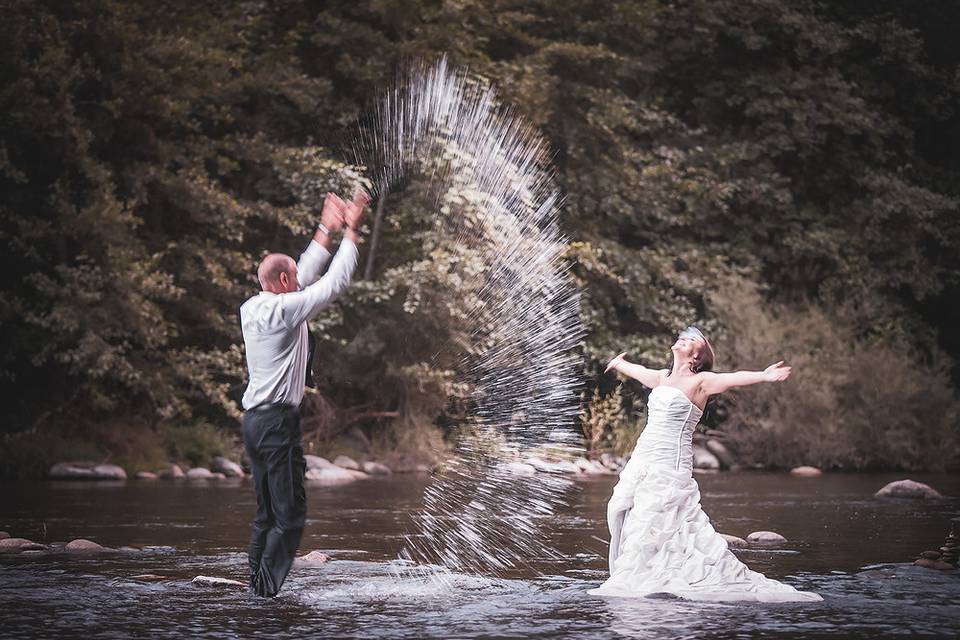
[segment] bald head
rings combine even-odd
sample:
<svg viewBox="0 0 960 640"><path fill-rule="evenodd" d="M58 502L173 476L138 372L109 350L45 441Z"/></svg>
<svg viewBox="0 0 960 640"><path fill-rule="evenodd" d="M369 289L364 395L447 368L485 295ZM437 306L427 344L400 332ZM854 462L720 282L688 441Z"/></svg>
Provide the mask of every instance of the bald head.
<svg viewBox="0 0 960 640"><path fill-rule="evenodd" d="M257 274L260 283L263 290L275 293L283 293L298 290L297 275L297 269L295 261L289 256L281 253L271 253L264 257L259 266Z"/></svg>

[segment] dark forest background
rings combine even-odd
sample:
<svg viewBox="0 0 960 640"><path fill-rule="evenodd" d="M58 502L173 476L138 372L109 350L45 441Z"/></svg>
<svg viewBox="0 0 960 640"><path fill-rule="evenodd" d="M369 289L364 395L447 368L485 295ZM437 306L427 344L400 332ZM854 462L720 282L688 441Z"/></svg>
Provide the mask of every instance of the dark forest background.
<svg viewBox="0 0 960 640"><path fill-rule="evenodd" d="M804 463L839 469L955 467L958 462L960 354L960 4L949 0L816 2L803 0L461 1L382 0L241 2L5 1L0 8L0 269L0 370L4 399L2 475L27 475L62 457L97 457L147 469L161 458L201 456L230 446L238 430L238 404L245 380L237 306L256 291L255 265L266 250L299 254L317 220L324 191L349 188L354 170L341 151L356 120L407 60L449 58L496 85L505 104L538 126L553 148L574 275L583 287L583 315L590 328L585 353L582 429L592 450L627 449L644 422L641 387L597 376L608 359L623 350L646 364L665 366L673 334L690 322L704 327L718 350L718 369L761 368L782 357L796 367L790 382L735 392L711 405L706 421L749 463L777 467ZM321 380L304 405L307 438L319 451L350 431L381 451L422 452L441 441L462 384L430 358L452 339L459 284L470 271L436 243L434 219L415 180L383 203L384 229L374 256L366 243L352 292L317 320Z"/></svg>

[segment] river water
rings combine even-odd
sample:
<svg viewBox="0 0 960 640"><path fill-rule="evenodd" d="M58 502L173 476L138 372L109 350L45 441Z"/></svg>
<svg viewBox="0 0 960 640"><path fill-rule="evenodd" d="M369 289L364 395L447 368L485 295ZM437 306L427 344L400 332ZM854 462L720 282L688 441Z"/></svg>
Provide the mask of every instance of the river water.
<svg viewBox="0 0 960 640"><path fill-rule="evenodd" d="M734 472L699 476L704 507L719 531L744 537L753 530L776 530L790 541L774 548L736 552L752 568L824 597L823 604L706 604L673 599L600 599L585 593L605 578L606 535L604 508L615 478L581 480L571 506L547 523L562 559L534 559L534 567L498 577L456 575L447 580L405 572L396 558L429 476L402 476L308 489L309 516L301 551L319 549L333 558L326 566L294 568L278 599L262 600L241 591L197 587L189 581L198 574L245 580L247 530L256 501L249 481L2 484L1 530L49 544L84 537L110 547L133 546L142 550L83 556L55 551L0 555L0 635L4 638L49 637L119 638L131 637L416 638L678 638L957 637L960 633L960 572L935 572L910 565L920 551L939 547L960 510L960 498L931 501L884 500L871 497L884 483L906 476L886 474L831 474L808 480L775 473ZM912 475L948 495L960 496L960 477ZM169 578L159 582L140 582L132 576L149 573Z"/></svg>

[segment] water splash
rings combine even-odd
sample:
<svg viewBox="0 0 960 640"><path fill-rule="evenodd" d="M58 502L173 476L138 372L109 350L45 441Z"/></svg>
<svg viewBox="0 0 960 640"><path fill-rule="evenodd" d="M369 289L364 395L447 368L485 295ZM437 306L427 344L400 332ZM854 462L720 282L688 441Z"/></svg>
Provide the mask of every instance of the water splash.
<svg viewBox="0 0 960 640"><path fill-rule="evenodd" d="M533 127L500 106L491 87L462 70L451 70L443 58L434 66L416 65L378 101L353 148L357 164L367 166L374 196L382 196L411 175L428 177L444 235L463 249L480 257L485 266L468 289L470 308L464 328L469 342L459 359L458 372L471 390L471 424L459 441L446 471L426 490L424 509L415 519L416 532L409 536L403 558L459 571L498 573L557 555L548 543L546 527L572 486L566 475L535 470L521 462L534 451L566 455L577 453L582 441L572 427L578 411L579 361L577 350L584 333L579 317L579 294L570 277L564 255L567 243L556 222L561 198L555 186L545 141Z"/></svg>

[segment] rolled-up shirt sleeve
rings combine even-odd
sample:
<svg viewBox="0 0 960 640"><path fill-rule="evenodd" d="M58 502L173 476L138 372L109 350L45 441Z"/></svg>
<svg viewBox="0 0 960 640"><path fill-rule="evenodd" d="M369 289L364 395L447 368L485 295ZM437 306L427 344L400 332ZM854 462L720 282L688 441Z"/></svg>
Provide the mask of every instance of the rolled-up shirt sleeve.
<svg viewBox="0 0 960 640"><path fill-rule="evenodd" d="M312 318L337 298L349 285L358 261L358 251L356 245L348 239L344 239L332 261L328 270L319 280L297 292L282 294L282 312L284 321L288 327L292 328Z"/></svg>
<svg viewBox="0 0 960 640"><path fill-rule="evenodd" d="M306 287L316 282L320 274L330 259L332 253L314 240L311 240L301 255L297 264L297 269L298 279L302 287Z"/></svg>

